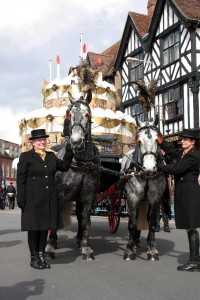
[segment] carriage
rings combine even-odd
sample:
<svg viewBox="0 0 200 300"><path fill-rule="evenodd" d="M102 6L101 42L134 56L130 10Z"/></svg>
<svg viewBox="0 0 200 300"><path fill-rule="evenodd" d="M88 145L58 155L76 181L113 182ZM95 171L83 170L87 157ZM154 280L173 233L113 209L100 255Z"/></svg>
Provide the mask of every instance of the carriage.
<svg viewBox="0 0 200 300"><path fill-rule="evenodd" d="M135 147L133 143L120 143L116 137L106 136L98 136L93 138L94 142L101 146L100 158L101 162L101 167L99 171L101 172L101 180L100 186L95 202L94 209L92 210L94 215L102 215L108 217L108 224L111 232L114 233L117 231L122 217L128 217L128 211L126 201L126 194L124 188L125 183L129 177L129 175L124 176L124 174L120 172L121 167L121 163L123 152L123 146ZM122 151L117 152L113 153L108 151L107 149L118 148L119 143L122 144Z"/></svg>
<svg viewBox="0 0 200 300"><path fill-rule="evenodd" d="M152 119L148 119L143 122L137 120L138 129L138 144L134 152L133 150L123 155L122 162L120 160L122 153L114 154L101 152L100 156L96 143L103 143L108 145L117 142L115 138L107 137L93 137L91 134L91 111L89 105L92 98L92 94L88 93L86 98L81 97L79 100L75 100L69 92L69 97L71 104L70 110L67 113L67 118L65 124L68 128L64 131L70 133L70 139L66 138L61 153L61 158L68 147L72 147L74 153L74 157L69 171L63 173L59 171L56 175L56 180L61 210L65 212L66 203L70 201L76 201L76 214L78 222L78 230L76 238L78 247L81 248L82 259L94 259L93 251L90 245L89 235L91 224L91 211L96 204L104 203L107 209L109 224L112 232L116 232L119 225L120 218L122 211L122 200L125 196L127 200L129 211L129 219L128 223L129 237L127 245L124 254L124 259L133 261L136 257L136 248L138 240L138 231L144 228L140 228L137 223L141 212L146 219L149 229L147 240L147 259L158 259L158 252L156 248L155 237L155 228L157 211L165 189L166 183L166 179L163 173L157 173L157 165L159 154L158 140L162 138L157 130L158 118ZM126 197L123 191L124 185L126 187ZM100 173L104 175L103 181L100 177ZM133 172L126 174L127 171L133 169ZM117 175L120 180L115 180ZM143 203L147 208L145 211ZM96 194L100 189L100 194Z"/></svg>

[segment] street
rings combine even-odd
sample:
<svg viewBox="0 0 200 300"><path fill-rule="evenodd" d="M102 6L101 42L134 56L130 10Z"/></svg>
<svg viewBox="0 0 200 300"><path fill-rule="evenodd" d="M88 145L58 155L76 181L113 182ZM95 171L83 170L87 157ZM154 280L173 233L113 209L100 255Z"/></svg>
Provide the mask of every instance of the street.
<svg viewBox="0 0 200 300"><path fill-rule="evenodd" d="M21 232L20 227L20 210L17 208L10 210L6 207L4 211L0 209L0 257L1 261L0 284L0 300L23 300L28 299L47 300L109 300L132 299L151 300L155 299L164 300L195 300L200 299L200 291L199 286L200 278L200 273L196 272L178 272L176 269L178 264L186 262L188 255L188 246L187 235L185 231L175 229L174 221L170 223L171 233L167 233L162 230L156 234L157 239L157 248L160 254L160 261L146 261L146 243L147 231L143 231L141 237L141 247L137 249L137 259L134 261L123 261L123 254L128 236L127 225L127 219L122 219L117 233L113 234L109 232L107 218L101 217L92 217L91 240L91 245L94 251L95 257L95 261L83 261L80 254L80 250L75 248L75 239L77 224L75 216L72 219L72 225L64 230L59 231L58 249L56 251L56 260L49 260L52 269L37 270L30 268L30 259L27 241L27 232Z"/></svg>

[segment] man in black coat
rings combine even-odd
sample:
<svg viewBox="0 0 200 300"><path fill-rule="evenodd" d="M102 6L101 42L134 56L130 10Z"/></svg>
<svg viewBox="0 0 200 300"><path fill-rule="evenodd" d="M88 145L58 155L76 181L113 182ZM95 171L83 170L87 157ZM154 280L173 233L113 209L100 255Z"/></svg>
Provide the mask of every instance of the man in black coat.
<svg viewBox="0 0 200 300"><path fill-rule="evenodd" d="M57 171L68 171L73 157L73 152L67 148L63 160L57 158L55 154L52 152L45 151L47 136L44 129L38 129L31 132L32 135L30 139L33 144L33 149L27 152L21 153L17 169L17 200L18 206L22 209L21 222L21 227L22 231L28 231L28 242L31 255L31 267L39 269L50 268L50 266L44 259L44 254L47 238L48 230L55 230L63 227L62 222L57 195L57 190L55 180L55 175Z"/></svg>
<svg viewBox="0 0 200 300"><path fill-rule="evenodd" d="M8 199L9 207L9 209L14 209L15 205L16 190L15 186L14 186L12 181L9 182L11 183L7 186L6 191Z"/></svg>
<svg viewBox="0 0 200 300"><path fill-rule="evenodd" d="M177 270L193 271L200 270L199 243L199 236L197 228L200 228L200 188L198 181L200 162L200 153L197 147L199 138L198 133L193 130L185 129L180 135L182 138L181 144L182 144L183 151L180 155L175 164L159 165L158 168L162 171L168 174L174 175L175 183L175 187L174 200L176 228L181 229L186 229L188 236L190 252L190 259L186 264L178 266ZM177 150L172 145L165 141L163 141L160 146L164 150L166 154L173 156L177 156Z"/></svg>

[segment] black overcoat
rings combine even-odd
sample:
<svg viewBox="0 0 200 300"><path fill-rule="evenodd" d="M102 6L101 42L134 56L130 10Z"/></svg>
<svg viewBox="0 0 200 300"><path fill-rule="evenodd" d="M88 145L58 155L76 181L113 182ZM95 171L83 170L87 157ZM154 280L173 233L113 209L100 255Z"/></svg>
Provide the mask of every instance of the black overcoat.
<svg viewBox="0 0 200 300"><path fill-rule="evenodd" d="M172 164L160 166L161 170L162 171L172 175L174 175L175 183L174 201L175 215L176 227L179 229L189 229L200 228L200 184L199 186L198 181L200 162L200 152L196 148L192 148L186 155L181 158L181 154L178 158L176 164L172 165ZM164 141L161 147L167 152L173 155L173 153L171 145L165 141ZM174 153L175 157L177 153L177 148Z"/></svg>
<svg viewBox="0 0 200 300"><path fill-rule="evenodd" d="M67 158L66 154L63 160L58 159L53 152L47 152L45 160L42 160L39 154L32 149L31 151L21 153L17 167L17 202L20 203L24 202L25 206L21 216L21 227L22 231L46 230L62 228L62 222L57 194L57 190L55 182L55 175L56 171L67 171L71 163L72 155L69 151Z"/></svg>

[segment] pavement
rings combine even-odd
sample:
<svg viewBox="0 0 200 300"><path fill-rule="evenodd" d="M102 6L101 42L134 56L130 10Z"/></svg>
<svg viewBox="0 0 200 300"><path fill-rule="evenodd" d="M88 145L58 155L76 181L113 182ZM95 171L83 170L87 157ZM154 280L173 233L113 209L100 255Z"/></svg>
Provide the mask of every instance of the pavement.
<svg viewBox="0 0 200 300"><path fill-rule="evenodd" d="M167 233L162 230L162 223L160 232L156 234L157 248L160 254L160 261L146 261L146 243L147 231L142 231L141 238L141 246L137 250L137 259L134 261L123 261L123 254L127 241L128 232L127 229L127 218L122 219L118 231L114 234L110 233L106 217L92 217L91 238L91 245L94 251L95 257L95 261L83 261L80 254L80 250L75 248L75 238L77 227L76 217L72 217L72 223L68 228L59 231L58 249L56 251L56 259L49 261L51 265L51 269L37 270L30 268L30 260L27 242L27 233L20 230L20 210L16 208L10 211L7 207L4 211L0 210L0 300L24 300L26 299L49 300L122 300L126 299L141 300L200 300L200 272L178 272L176 268L178 264L186 262L188 258L188 244L186 232L183 230L177 230L173 221L170 224L171 232Z"/></svg>

